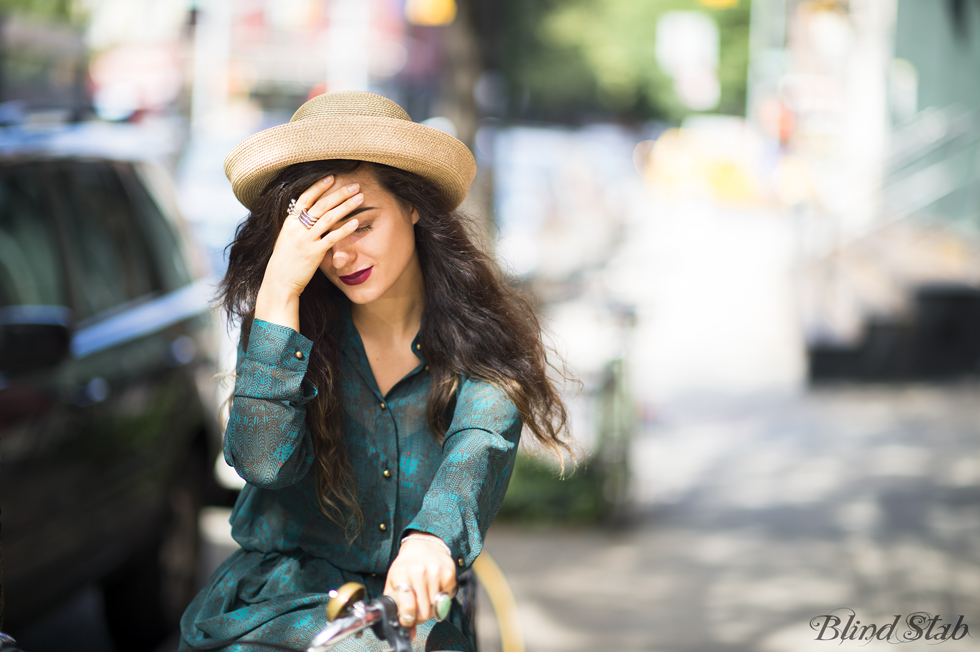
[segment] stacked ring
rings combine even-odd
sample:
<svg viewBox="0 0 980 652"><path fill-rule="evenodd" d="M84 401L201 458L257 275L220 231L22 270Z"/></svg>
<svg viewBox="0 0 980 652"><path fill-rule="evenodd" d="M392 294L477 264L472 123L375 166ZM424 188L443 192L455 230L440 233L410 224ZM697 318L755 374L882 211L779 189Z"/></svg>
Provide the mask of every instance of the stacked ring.
<svg viewBox="0 0 980 652"><path fill-rule="evenodd" d="M312 228L316 222L318 218L314 218L308 214L306 210L301 210L297 217L301 224L302 224L308 229Z"/></svg>
<svg viewBox="0 0 980 652"><path fill-rule="evenodd" d="M289 206L289 214L296 217L300 223L304 225L307 229L311 229L319 218L312 217L304 208L297 212L296 208L296 199L291 199Z"/></svg>

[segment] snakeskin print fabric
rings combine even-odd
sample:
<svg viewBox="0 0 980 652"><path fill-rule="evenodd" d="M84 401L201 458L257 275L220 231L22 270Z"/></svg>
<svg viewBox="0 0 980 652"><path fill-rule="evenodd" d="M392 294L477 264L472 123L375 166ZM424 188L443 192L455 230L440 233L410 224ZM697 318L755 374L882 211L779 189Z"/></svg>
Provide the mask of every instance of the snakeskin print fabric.
<svg viewBox="0 0 980 652"><path fill-rule="evenodd" d="M483 539L503 499L513 466L522 425L519 413L503 391L492 384L463 379L452 422L441 445L427 425L426 406L430 382L419 335L411 346L420 363L382 397L348 308L341 327L341 382L345 448L354 473L356 493L363 517L359 535L350 543L343 529L321 513L318 506L312 444L305 422L306 406L318 391L304 376L312 342L292 329L255 319L247 347L239 347L234 403L223 446L225 458L247 482L231 515L232 535L242 548L222 563L181 619L182 651L230 640L271 642L302 649L325 624L327 592L350 580L366 584L369 598L382 594L386 572L407 529L431 533L446 541L462 573L481 552ZM471 650L458 607L447 622L421 625L413 646L422 649ZM381 643L367 635L336 649L372 650Z"/></svg>

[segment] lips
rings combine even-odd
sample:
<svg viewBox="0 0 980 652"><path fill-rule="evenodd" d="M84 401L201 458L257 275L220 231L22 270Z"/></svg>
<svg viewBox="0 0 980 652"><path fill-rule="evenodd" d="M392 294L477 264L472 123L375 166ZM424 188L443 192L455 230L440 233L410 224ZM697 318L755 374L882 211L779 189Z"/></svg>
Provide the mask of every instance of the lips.
<svg viewBox="0 0 980 652"><path fill-rule="evenodd" d="M366 281L370 275L373 268L372 266L351 274L343 276L339 276L340 280L347 285L358 285Z"/></svg>

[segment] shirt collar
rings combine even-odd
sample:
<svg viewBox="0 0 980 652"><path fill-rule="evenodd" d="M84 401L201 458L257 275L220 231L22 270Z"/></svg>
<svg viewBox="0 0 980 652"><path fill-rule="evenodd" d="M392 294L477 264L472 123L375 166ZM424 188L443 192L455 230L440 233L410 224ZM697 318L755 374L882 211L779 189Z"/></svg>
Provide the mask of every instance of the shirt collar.
<svg viewBox="0 0 980 652"><path fill-rule="evenodd" d="M352 319L350 302L346 300L343 304L341 317L340 330L338 341L343 352L354 367L358 372L379 395L380 393L368 361L362 338L353 323ZM411 349L420 362L417 368L406 377L410 376L425 368L426 363L421 341L421 334L419 331L413 339Z"/></svg>

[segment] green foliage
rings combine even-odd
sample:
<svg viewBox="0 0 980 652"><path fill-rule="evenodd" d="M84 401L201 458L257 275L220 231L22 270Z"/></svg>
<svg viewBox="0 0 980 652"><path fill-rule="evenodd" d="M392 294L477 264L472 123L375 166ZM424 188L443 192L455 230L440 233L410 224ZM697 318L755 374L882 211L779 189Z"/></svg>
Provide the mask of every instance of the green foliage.
<svg viewBox="0 0 980 652"><path fill-rule="evenodd" d="M0 0L0 16L15 14L29 17L46 22L66 23L79 26L84 20L84 15L79 4L73 0Z"/></svg>
<svg viewBox="0 0 980 652"><path fill-rule="evenodd" d="M557 10L567 0L506 0L505 7L503 65L510 89L509 115L525 118L545 118L555 120L573 120L576 113L568 107L586 106L594 102L597 86L594 76L577 48L544 42L538 33L547 16Z"/></svg>
<svg viewBox="0 0 980 652"><path fill-rule="evenodd" d="M720 35L720 60L719 75L722 91L719 113L743 114L745 102L749 28L749 0L742 0L734 8L713 10L694 0L510 0L509 31L510 56L508 74L520 103L532 104L530 112L560 117L569 112L569 104L577 104L581 110L678 120L691 111L683 106L674 93L672 80L659 68L655 58L657 20L668 11L704 11L718 23Z"/></svg>
<svg viewBox="0 0 980 652"><path fill-rule="evenodd" d="M561 478L558 470L552 464L524 454L519 454L508 490L498 515L498 520L513 522L543 524L559 523L574 524L586 524L598 522L602 515L601 483L594 465L583 463L571 474Z"/></svg>

